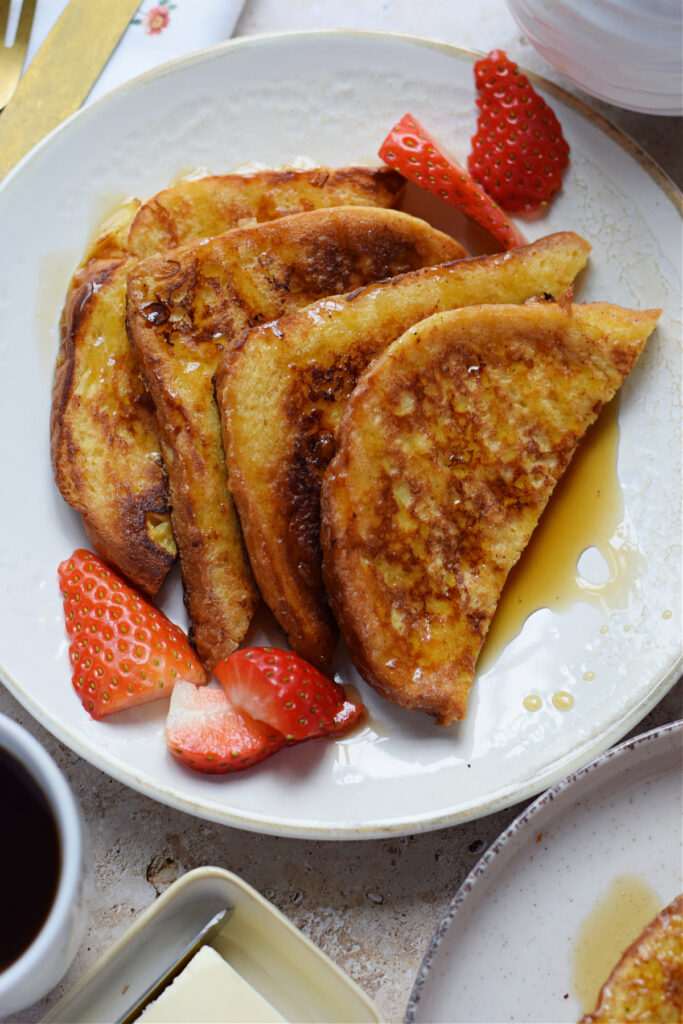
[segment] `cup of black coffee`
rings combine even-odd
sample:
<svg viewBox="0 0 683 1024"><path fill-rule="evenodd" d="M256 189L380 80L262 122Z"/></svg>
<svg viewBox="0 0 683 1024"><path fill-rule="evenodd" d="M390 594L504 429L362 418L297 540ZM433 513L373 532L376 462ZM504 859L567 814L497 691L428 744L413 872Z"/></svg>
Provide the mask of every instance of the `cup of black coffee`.
<svg viewBox="0 0 683 1024"><path fill-rule="evenodd" d="M0 818L3 839L0 845L0 1019L35 1003L57 984L74 958L82 933L84 918L84 829L79 807L64 776L40 743L23 728L5 716L0 715Z"/></svg>

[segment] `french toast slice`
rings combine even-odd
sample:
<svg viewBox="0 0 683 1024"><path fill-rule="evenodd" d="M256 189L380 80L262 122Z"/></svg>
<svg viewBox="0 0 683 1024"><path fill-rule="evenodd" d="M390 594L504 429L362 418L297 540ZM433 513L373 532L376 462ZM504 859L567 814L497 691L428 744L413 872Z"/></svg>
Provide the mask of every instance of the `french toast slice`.
<svg viewBox="0 0 683 1024"><path fill-rule="evenodd" d="M460 244L409 214L369 207L342 207L298 214L224 235L139 263L128 280L128 328L132 346L144 373L155 408L170 491L173 533L178 547L191 631L199 656L209 669L235 649L247 630L256 602L256 593L243 549L240 529L229 489L213 380L220 357L239 332L325 297L420 266L465 256Z"/></svg>
<svg viewBox="0 0 683 1024"><path fill-rule="evenodd" d="M610 1024L615 1021L624 1024L678 1024L683 1020L683 896L680 895L657 915L624 953L602 988L594 1011L584 1016L579 1024Z"/></svg>
<svg viewBox="0 0 683 1024"><path fill-rule="evenodd" d="M352 295L325 299L272 324L254 328L222 361L216 375L216 391L230 473L230 486L237 508L252 570L261 594L285 631L291 648L324 671L329 669L339 631L326 601L322 579L319 494L323 473L334 452L336 434L346 400L369 362L409 327L433 313L465 305L500 302L521 303L535 296L560 296L569 289L586 262L591 245L577 235L567 231L508 252L414 271L387 282L370 285Z"/></svg>
<svg viewBox="0 0 683 1024"><path fill-rule="evenodd" d="M406 180L396 172L386 167L347 166L340 168L318 167L306 169L287 168L221 175L208 175L179 181L143 202L135 198L129 199L107 220L88 249L85 260L134 256L141 259L207 237L219 234L233 227L243 227L330 205L330 197L334 197L334 206L367 205L385 207L395 206Z"/></svg>
<svg viewBox="0 0 683 1024"><path fill-rule="evenodd" d="M183 241L220 234L242 223L269 220L294 212L340 205L390 206L397 200L403 178L385 168L350 167L301 171L269 171L248 175L226 175L179 183L144 204L129 199L92 244L85 262L72 278L62 316L60 344L52 396L51 449L54 478L64 499L81 514L87 535L99 553L147 594L155 594L177 556L168 507L168 490L161 457L154 410L132 360L125 325L126 280L140 255Z"/></svg>
<svg viewBox="0 0 683 1024"><path fill-rule="evenodd" d="M408 330L379 356L362 377L347 404L337 437L337 450L325 473L321 493L323 572L328 597L352 659L362 677L384 697L403 708L428 712L443 726L464 718L478 657L508 573L522 553L557 482L602 405L613 397L636 361L661 311L632 312L610 304L528 304L523 306L487 305L436 314Z"/></svg>
<svg viewBox="0 0 683 1024"><path fill-rule="evenodd" d="M143 381L133 362L125 327L126 274L133 260L95 260L74 275L62 315L60 346L53 385L50 434L53 475L64 500L80 513L86 534L102 557L147 594L156 592L175 559L176 549L171 530L166 479L160 455L155 413Z"/></svg>

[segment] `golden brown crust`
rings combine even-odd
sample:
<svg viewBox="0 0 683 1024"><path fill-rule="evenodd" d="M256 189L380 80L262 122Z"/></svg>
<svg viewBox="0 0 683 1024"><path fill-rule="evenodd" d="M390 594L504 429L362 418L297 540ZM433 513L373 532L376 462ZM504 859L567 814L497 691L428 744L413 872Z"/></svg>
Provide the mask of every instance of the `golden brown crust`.
<svg viewBox="0 0 683 1024"><path fill-rule="evenodd" d="M125 298L126 278L130 260L94 261L76 274L63 311L51 409L51 452L54 478L65 500L81 514L87 535L99 553L144 592L155 593L175 559L175 546L169 531L163 536L163 522L168 519L168 494L158 446L155 414L141 379L135 370L129 346L116 345L116 331Z"/></svg>
<svg viewBox="0 0 683 1024"><path fill-rule="evenodd" d="M263 172L250 176L226 175L179 183L142 205L136 198L126 202L92 243L85 262L72 280L64 308L51 418L51 447L56 482L65 500L81 513L87 534L98 551L145 593L156 593L176 555L168 506L168 493L154 413L141 378L132 361L125 325L125 292L127 275L138 257L182 240L219 234L243 221L269 220L295 210L341 204L392 205L401 189L401 178L386 169L352 167L334 170Z"/></svg>
<svg viewBox="0 0 683 1024"><path fill-rule="evenodd" d="M338 629L326 600L322 579L319 505L322 476L335 450L335 437L346 400L371 360L410 326L435 312L481 302L523 302L536 295L558 296L566 291L584 266L591 246L578 236L567 231L507 253L413 271L388 282L370 285L353 294L324 300L266 326L253 329L222 361L216 376L216 389L230 471L230 486L241 519L249 558L260 593L282 626L293 649L320 668L330 669Z"/></svg>
<svg viewBox="0 0 683 1024"><path fill-rule="evenodd" d="M235 227L242 227L329 205L332 196L336 205L363 205L393 207L398 201L406 181L402 176L386 167L349 166L340 168L261 170L252 173L211 175L179 181L157 193L145 202L133 197L126 199L102 225L85 253L83 265L95 259L120 258L128 255L145 258L204 237L210 237Z"/></svg>
<svg viewBox="0 0 683 1024"><path fill-rule="evenodd" d="M132 223L141 204L140 200L134 197L129 197L120 204L99 226L97 232L86 249L82 260L79 266L79 270L95 261L105 259L123 259L132 254L128 246L128 237Z"/></svg>
<svg viewBox="0 0 683 1024"><path fill-rule="evenodd" d="M283 170L263 171L256 174L210 176L177 184L159 193L137 211L128 233L127 250L142 259L167 249L187 244L196 239L220 233L214 229L218 217L225 226L244 227L327 206L326 197L333 193L336 206L363 205L393 207L405 183L401 176L387 168L348 167L335 169L321 167L308 170Z"/></svg>
<svg viewBox="0 0 683 1024"><path fill-rule="evenodd" d="M352 658L362 676L386 698L406 709L428 711L443 725L464 717L477 659L507 575L525 547L559 477L564 472L582 435L631 370L660 312L635 313L605 304L577 305L564 309L553 303L470 307L429 317L393 342L366 371L348 402L337 436L337 451L324 476L321 497L323 571L329 599Z"/></svg>
<svg viewBox="0 0 683 1024"><path fill-rule="evenodd" d="M646 928L636 941L626 950L601 990L595 1010L582 1018L581 1024L672 1024L683 1021L683 896L677 896Z"/></svg>
<svg viewBox="0 0 683 1024"><path fill-rule="evenodd" d="M138 264L130 275L128 285L128 331L139 359L155 406L170 487L174 536L179 548L186 599L198 654L210 668L233 650L246 633L256 599L227 482L217 406L213 394L213 378L220 356L239 332L257 323L271 320L329 294L337 293L422 265L465 255L459 243L409 215L375 208L343 207L307 212L227 234Z"/></svg>

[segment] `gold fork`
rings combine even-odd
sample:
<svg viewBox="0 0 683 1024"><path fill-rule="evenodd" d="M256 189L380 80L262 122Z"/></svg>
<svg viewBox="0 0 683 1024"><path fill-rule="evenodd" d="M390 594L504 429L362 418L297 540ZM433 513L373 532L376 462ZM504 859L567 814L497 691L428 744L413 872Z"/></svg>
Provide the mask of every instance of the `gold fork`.
<svg viewBox="0 0 683 1024"><path fill-rule="evenodd" d="M6 45L5 41L11 0L0 0L0 111L4 108L15 90L21 74L29 41L36 3L36 0L23 0L14 39L12 45Z"/></svg>

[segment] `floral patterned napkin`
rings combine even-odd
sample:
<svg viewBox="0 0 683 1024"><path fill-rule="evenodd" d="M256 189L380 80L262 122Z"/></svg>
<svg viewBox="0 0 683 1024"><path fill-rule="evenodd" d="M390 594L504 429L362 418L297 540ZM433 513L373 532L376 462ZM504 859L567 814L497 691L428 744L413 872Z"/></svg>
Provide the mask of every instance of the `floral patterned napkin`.
<svg viewBox="0 0 683 1024"><path fill-rule="evenodd" d="M88 103L128 80L164 62L230 38L246 0L144 0L86 101ZM66 5L65 0L38 0L25 67L26 68ZM20 5L18 0L14 0L10 9L10 33Z"/></svg>

